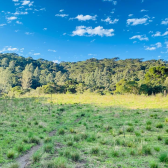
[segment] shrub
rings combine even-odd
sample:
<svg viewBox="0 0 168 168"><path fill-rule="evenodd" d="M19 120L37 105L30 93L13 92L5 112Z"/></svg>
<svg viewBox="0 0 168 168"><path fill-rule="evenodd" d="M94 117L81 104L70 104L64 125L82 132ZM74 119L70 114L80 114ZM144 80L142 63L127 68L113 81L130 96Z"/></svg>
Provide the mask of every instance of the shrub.
<svg viewBox="0 0 168 168"><path fill-rule="evenodd" d="M147 125L146 128L146 130L150 131L151 130L151 126Z"/></svg>
<svg viewBox="0 0 168 168"><path fill-rule="evenodd" d="M44 140L44 143L48 143L51 142L51 138L50 137L46 137Z"/></svg>
<svg viewBox="0 0 168 168"><path fill-rule="evenodd" d="M99 152L99 148L97 147L95 147L91 149L91 154L98 154Z"/></svg>
<svg viewBox="0 0 168 168"><path fill-rule="evenodd" d="M134 130L134 128L132 127L128 127L127 130L127 132L133 132Z"/></svg>
<svg viewBox="0 0 168 168"><path fill-rule="evenodd" d="M146 146L144 146L143 149L143 153L146 155L151 155L152 153L151 152L151 148Z"/></svg>
<svg viewBox="0 0 168 168"><path fill-rule="evenodd" d="M80 141L80 137L77 135L75 136L74 137L74 141L76 141L76 142Z"/></svg>
<svg viewBox="0 0 168 168"><path fill-rule="evenodd" d="M35 153L33 156L33 163L39 162L40 160L40 154L39 153Z"/></svg>
<svg viewBox="0 0 168 168"><path fill-rule="evenodd" d="M130 153L130 155L134 156L135 155L135 151L133 150L131 150Z"/></svg>
<svg viewBox="0 0 168 168"><path fill-rule="evenodd" d="M71 154L71 159L76 162L80 159L80 155L76 152Z"/></svg>
<svg viewBox="0 0 168 168"><path fill-rule="evenodd" d="M9 159L14 159L15 155L15 152L11 150L9 152L8 150L7 157Z"/></svg>
<svg viewBox="0 0 168 168"><path fill-rule="evenodd" d="M167 123L168 122L168 118L165 118L165 122Z"/></svg>
<svg viewBox="0 0 168 168"><path fill-rule="evenodd" d="M23 145L19 145L17 148L18 153L19 152L22 152L24 148Z"/></svg>
<svg viewBox="0 0 168 168"><path fill-rule="evenodd" d="M165 153L162 153L159 158L161 163L162 162L168 163L168 155L165 151Z"/></svg>
<svg viewBox="0 0 168 168"><path fill-rule="evenodd" d="M8 165L7 168L19 168L19 165L16 163L12 163Z"/></svg>
<svg viewBox="0 0 168 168"><path fill-rule="evenodd" d="M59 135L64 135L65 133L64 129L61 129L58 131Z"/></svg>
<svg viewBox="0 0 168 168"><path fill-rule="evenodd" d="M146 123L147 125L151 125L153 123L151 121L147 121Z"/></svg>
<svg viewBox="0 0 168 168"><path fill-rule="evenodd" d="M156 125L156 128L163 128L163 124L159 123Z"/></svg>
<svg viewBox="0 0 168 168"><path fill-rule="evenodd" d="M165 139L165 145L168 145L168 139Z"/></svg>
<svg viewBox="0 0 168 168"><path fill-rule="evenodd" d="M112 156L115 157L119 157L119 152L115 150L112 152Z"/></svg>
<svg viewBox="0 0 168 168"><path fill-rule="evenodd" d="M36 137L31 137L30 139L30 143L40 144L40 140Z"/></svg>
<svg viewBox="0 0 168 168"><path fill-rule="evenodd" d="M52 144L48 144L44 146L44 152L48 153L52 153L53 147L53 145Z"/></svg>
<svg viewBox="0 0 168 168"><path fill-rule="evenodd" d="M162 137L160 136L158 136L158 140L161 141L162 139Z"/></svg>
<svg viewBox="0 0 168 168"><path fill-rule="evenodd" d="M158 168L158 164L156 163L151 163L150 166L150 168Z"/></svg>
<svg viewBox="0 0 168 168"><path fill-rule="evenodd" d="M160 147L154 147L154 150L158 152L160 151Z"/></svg>
<svg viewBox="0 0 168 168"><path fill-rule="evenodd" d="M57 157L54 161L54 168L67 168L67 160L63 157Z"/></svg>
<svg viewBox="0 0 168 168"><path fill-rule="evenodd" d="M73 142L72 141L68 141L70 142L67 142L67 146L73 146Z"/></svg>

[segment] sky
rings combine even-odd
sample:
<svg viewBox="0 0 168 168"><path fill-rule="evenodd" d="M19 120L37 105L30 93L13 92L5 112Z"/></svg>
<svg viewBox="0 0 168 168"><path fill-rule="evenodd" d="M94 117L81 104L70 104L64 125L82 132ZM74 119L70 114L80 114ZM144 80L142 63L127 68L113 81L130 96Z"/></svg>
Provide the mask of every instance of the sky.
<svg viewBox="0 0 168 168"><path fill-rule="evenodd" d="M4 1L0 0L0 53L16 53L22 56L37 59L41 58L58 63L62 61L76 62L92 58L98 59L119 57L120 59L135 58L144 58L144 60L155 59L161 59L168 60L168 13L167 9L168 5L168 0L6 0Z"/></svg>

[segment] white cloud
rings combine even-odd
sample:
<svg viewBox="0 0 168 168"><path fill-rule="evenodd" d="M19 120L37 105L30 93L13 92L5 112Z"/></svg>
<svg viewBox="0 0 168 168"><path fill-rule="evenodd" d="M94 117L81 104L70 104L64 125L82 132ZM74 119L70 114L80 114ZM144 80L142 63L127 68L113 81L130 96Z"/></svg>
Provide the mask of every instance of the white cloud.
<svg viewBox="0 0 168 168"><path fill-rule="evenodd" d="M61 17L68 17L70 15L66 14L57 14L54 16Z"/></svg>
<svg viewBox="0 0 168 168"><path fill-rule="evenodd" d="M53 60L53 62L59 64L61 62L57 60Z"/></svg>
<svg viewBox="0 0 168 168"><path fill-rule="evenodd" d="M45 31L48 29L46 28L42 29Z"/></svg>
<svg viewBox="0 0 168 168"><path fill-rule="evenodd" d="M33 35L35 33L25 32L26 35Z"/></svg>
<svg viewBox="0 0 168 168"><path fill-rule="evenodd" d="M113 2L114 5L117 5L117 1L113 0L102 0L104 1Z"/></svg>
<svg viewBox="0 0 168 168"><path fill-rule="evenodd" d="M159 42L155 44L157 48L161 48L162 46L163 45Z"/></svg>
<svg viewBox="0 0 168 168"><path fill-rule="evenodd" d="M102 37L104 36L108 36L106 37L110 36L114 36L114 29L105 29L101 26L95 27L94 29L91 27L81 26L77 26L75 31L72 32L72 36L77 36L75 35L80 36L93 36L97 35Z"/></svg>
<svg viewBox="0 0 168 168"><path fill-rule="evenodd" d="M48 49L48 51L53 52L58 52L55 50Z"/></svg>
<svg viewBox="0 0 168 168"><path fill-rule="evenodd" d="M77 17L73 18L69 19L71 20L74 19L78 19L80 21L85 21L92 20L96 20L97 15L92 16L90 15L84 15L86 16L82 15L78 15Z"/></svg>
<svg viewBox="0 0 168 168"><path fill-rule="evenodd" d="M165 42L166 46L167 49L168 47L168 42Z"/></svg>
<svg viewBox="0 0 168 168"><path fill-rule="evenodd" d="M24 0L22 4L23 5L27 5L31 2L28 0Z"/></svg>
<svg viewBox="0 0 168 168"><path fill-rule="evenodd" d="M88 56L97 56L97 54L88 54Z"/></svg>
<svg viewBox="0 0 168 168"><path fill-rule="evenodd" d="M134 15L132 14L127 15L130 17Z"/></svg>
<svg viewBox="0 0 168 168"><path fill-rule="evenodd" d="M24 24L22 22L18 21L15 22L18 24Z"/></svg>
<svg viewBox="0 0 168 168"><path fill-rule="evenodd" d="M149 38L145 36L147 35L136 35L130 38L131 39L139 39L141 41L145 40L146 41L150 40L148 39Z"/></svg>
<svg viewBox="0 0 168 168"><path fill-rule="evenodd" d="M158 49L156 48L161 48L162 46L163 45L159 42L155 44L154 44L149 47L145 46L145 50L147 50L152 51Z"/></svg>
<svg viewBox="0 0 168 168"><path fill-rule="evenodd" d="M18 48L13 48L10 46L5 46L0 52L0 53L8 51L6 52L14 52L18 51Z"/></svg>
<svg viewBox="0 0 168 168"><path fill-rule="evenodd" d="M63 9L62 9L58 12L63 12L65 10Z"/></svg>
<svg viewBox="0 0 168 168"><path fill-rule="evenodd" d="M148 10L143 9L139 12L147 12Z"/></svg>
<svg viewBox="0 0 168 168"><path fill-rule="evenodd" d="M138 18L140 19L136 18L132 18L134 19L128 19L127 22L128 25L135 26L141 24L146 24L148 20L148 18Z"/></svg>
<svg viewBox="0 0 168 168"><path fill-rule="evenodd" d="M8 17L7 20L9 21L16 20L18 18L14 16L10 16L12 17Z"/></svg>
<svg viewBox="0 0 168 168"><path fill-rule="evenodd" d="M165 19L165 20L161 22L161 24L166 25L168 24L168 18Z"/></svg>
<svg viewBox="0 0 168 168"><path fill-rule="evenodd" d="M17 11L13 14L16 15L27 15L29 13L27 12L21 12Z"/></svg>
<svg viewBox="0 0 168 168"><path fill-rule="evenodd" d="M154 37L164 36L168 35L168 31L164 32L166 33L161 34L161 32L157 31L156 33L151 36Z"/></svg>
<svg viewBox="0 0 168 168"><path fill-rule="evenodd" d="M0 24L0 27L2 27L6 25L7 24Z"/></svg>
<svg viewBox="0 0 168 168"><path fill-rule="evenodd" d="M20 0L11 0L14 2L18 2Z"/></svg>
<svg viewBox="0 0 168 168"><path fill-rule="evenodd" d="M40 53L34 53L35 56L40 55Z"/></svg>
<svg viewBox="0 0 168 168"><path fill-rule="evenodd" d="M148 50L151 51L156 50L156 47L148 47L144 50Z"/></svg>
<svg viewBox="0 0 168 168"><path fill-rule="evenodd" d="M101 21L106 22L110 24L114 24L118 22L120 20L118 19L111 20L110 16L109 18L108 16L105 20L101 19Z"/></svg>
<svg viewBox="0 0 168 168"><path fill-rule="evenodd" d="M94 39L90 42L92 43L96 40Z"/></svg>

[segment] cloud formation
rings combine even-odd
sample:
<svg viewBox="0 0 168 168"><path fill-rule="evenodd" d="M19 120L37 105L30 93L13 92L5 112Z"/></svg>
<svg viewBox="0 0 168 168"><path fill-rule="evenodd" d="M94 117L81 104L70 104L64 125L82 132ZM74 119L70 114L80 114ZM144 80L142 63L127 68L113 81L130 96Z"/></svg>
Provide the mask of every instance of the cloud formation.
<svg viewBox="0 0 168 168"><path fill-rule="evenodd" d="M168 18L165 19L165 20L161 22L161 24L166 25L168 25Z"/></svg>
<svg viewBox="0 0 168 168"><path fill-rule="evenodd" d="M61 17L68 17L70 15L66 14L57 14L54 16Z"/></svg>
<svg viewBox="0 0 168 168"><path fill-rule="evenodd" d="M135 26L141 24L147 24L147 22L149 18L146 16L143 18L139 18L127 19L127 25Z"/></svg>
<svg viewBox="0 0 168 168"><path fill-rule="evenodd" d="M120 20L118 19L111 20L110 16L109 18L108 16L105 20L101 19L102 22L106 22L110 24L115 24Z"/></svg>
<svg viewBox="0 0 168 168"><path fill-rule="evenodd" d="M147 35L136 35L130 38L131 39L139 39L141 41L145 40L146 41L150 40L148 39L149 38L145 36Z"/></svg>
<svg viewBox="0 0 168 168"><path fill-rule="evenodd" d="M101 26L95 27L94 29L91 27L81 26L77 26L75 31L72 32L72 36L95 36L97 35L102 37L104 36L111 37L109 36L114 36L114 29L105 29Z"/></svg>
<svg viewBox="0 0 168 168"><path fill-rule="evenodd" d="M90 15L84 15L86 16L82 15L78 15L78 16L74 18L70 18L70 20L77 19L80 21L85 21L92 20L96 20L97 15L92 16Z"/></svg>

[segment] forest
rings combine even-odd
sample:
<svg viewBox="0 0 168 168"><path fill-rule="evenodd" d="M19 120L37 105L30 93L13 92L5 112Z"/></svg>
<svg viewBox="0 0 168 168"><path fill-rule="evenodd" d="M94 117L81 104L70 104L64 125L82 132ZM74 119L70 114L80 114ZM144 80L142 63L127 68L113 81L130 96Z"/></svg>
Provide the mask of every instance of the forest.
<svg viewBox="0 0 168 168"><path fill-rule="evenodd" d="M47 93L45 94L54 93L73 93L71 94L89 92L97 93L101 95L108 94L125 94L125 93L150 95L159 93L163 93L168 90L168 62L162 59L156 60L152 60L134 59L128 59L122 60L117 57L108 59L107 58L100 60L93 58L89 59L85 61L73 62L62 62L59 64L49 61L43 59L39 59L35 60L31 57L26 58L18 55L14 53L8 53L4 54L0 54L0 91L1 95L8 95L8 94L13 96L23 94L32 90L36 91L38 93Z"/></svg>

